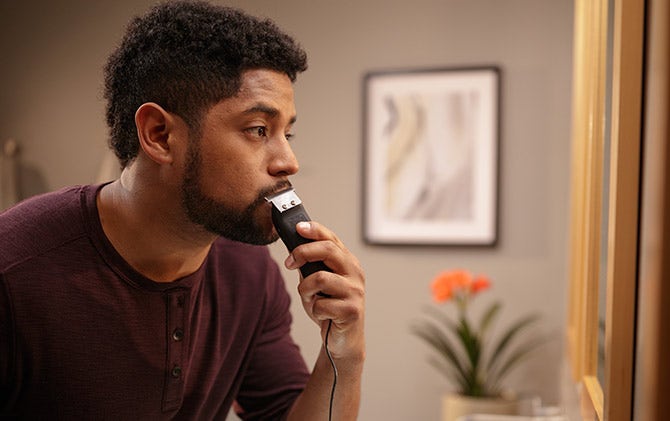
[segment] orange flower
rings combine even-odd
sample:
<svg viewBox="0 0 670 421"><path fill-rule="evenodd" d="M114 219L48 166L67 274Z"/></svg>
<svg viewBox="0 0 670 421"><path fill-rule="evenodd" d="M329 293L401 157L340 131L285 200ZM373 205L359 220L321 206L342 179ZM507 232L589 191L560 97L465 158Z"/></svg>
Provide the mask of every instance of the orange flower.
<svg viewBox="0 0 670 421"><path fill-rule="evenodd" d="M462 270L455 270L451 271L444 271L437 275L432 282L431 287L433 294L433 299L438 303L446 301L452 298L454 294L461 290L466 290L471 288L472 280L472 276L468 271Z"/></svg>
<svg viewBox="0 0 670 421"><path fill-rule="evenodd" d="M475 278L470 286L470 291L474 294L487 289L490 288L491 284L490 279L485 276L481 275L476 278Z"/></svg>

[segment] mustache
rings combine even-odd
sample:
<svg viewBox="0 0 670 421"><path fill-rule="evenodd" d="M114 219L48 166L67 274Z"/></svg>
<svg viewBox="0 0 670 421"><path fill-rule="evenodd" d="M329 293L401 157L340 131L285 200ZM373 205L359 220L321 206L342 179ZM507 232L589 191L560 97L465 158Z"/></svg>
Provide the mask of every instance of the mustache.
<svg viewBox="0 0 670 421"><path fill-rule="evenodd" d="M264 205L268 203L266 198L274 195L293 186L288 180L282 180L275 185L264 189L259 192L258 197L254 201L250 207L256 207Z"/></svg>

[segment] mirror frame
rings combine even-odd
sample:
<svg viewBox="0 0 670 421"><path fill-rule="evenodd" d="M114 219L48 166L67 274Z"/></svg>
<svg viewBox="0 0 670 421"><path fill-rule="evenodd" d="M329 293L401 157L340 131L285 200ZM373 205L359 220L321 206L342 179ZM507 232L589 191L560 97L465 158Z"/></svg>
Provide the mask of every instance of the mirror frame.
<svg viewBox="0 0 670 421"><path fill-rule="evenodd" d="M573 106L570 253L570 288L567 330L568 356L574 381L580 385L583 419L630 420L632 415L636 287L637 283L639 191L644 55L644 1L630 0L615 0L613 18L611 102L611 120L609 128L605 126L608 0L575 0L573 71ZM598 278L601 270L607 270L606 299L604 385L597 378L598 356ZM609 181L609 203L602 203L605 129L610 132ZM606 268L600 268L601 217L604 205L608 214Z"/></svg>

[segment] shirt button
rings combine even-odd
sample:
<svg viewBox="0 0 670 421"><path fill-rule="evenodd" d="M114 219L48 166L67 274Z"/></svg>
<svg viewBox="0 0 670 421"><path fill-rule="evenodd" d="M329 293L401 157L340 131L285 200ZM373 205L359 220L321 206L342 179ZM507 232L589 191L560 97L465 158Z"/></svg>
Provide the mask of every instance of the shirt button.
<svg viewBox="0 0 670 421"><path fill-rule="evenodd" d="M178 342L183 340L184 336L184 333L182 329L181 329L178 328L173 331L172 338L173 340Z"/></svg>
<svg viewBox="0 0 670 421"><path fill-rule="evenodd" d="M181 376L182 372L182 368L179 366L174 366L171 372L172 377L177 378L178 378Z"/></svg>

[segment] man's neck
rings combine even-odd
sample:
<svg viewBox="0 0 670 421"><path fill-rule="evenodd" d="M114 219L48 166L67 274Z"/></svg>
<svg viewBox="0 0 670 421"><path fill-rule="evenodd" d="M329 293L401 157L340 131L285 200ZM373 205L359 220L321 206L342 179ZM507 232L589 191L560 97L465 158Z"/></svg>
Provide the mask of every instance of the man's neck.
<svg viewBox="0 0 670 421"><path fill-rule="evenodd" d="M171 192L165 186L155 187L138 185L137 180L126 168L120 179L103 187L97 198L97 205L104 233L117 251L135 270L155 282L170 282L191 274L198 270L207 255L216 236L188 221L182 209L177 192Z"/></svg>

